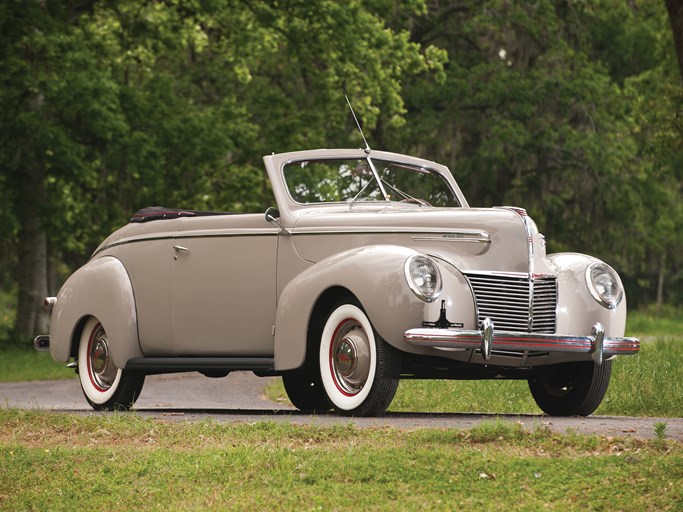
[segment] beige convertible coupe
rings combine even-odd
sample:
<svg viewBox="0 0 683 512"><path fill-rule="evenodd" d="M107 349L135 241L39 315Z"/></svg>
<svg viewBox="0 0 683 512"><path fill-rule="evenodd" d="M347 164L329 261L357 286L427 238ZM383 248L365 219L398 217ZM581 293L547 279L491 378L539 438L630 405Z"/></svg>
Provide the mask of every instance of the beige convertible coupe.
<svg viewBox="0 0 683 512"><path fill-rule="evenodd" d="M251 371L260 376L281 375L289 398L298 409L364 416L381 415L392 401L400 379L525 379L538 406L549 415L590 415L600 405L609 384L613 357L638 353L639 340L624 337L626 302L619 276L608 264L590 256L573 253L546 254L544 238L524 209L511 207L471 208L446 167L427 160L381 151L324 149L264 156L277 205L261 215L179 210L156 207L143 209L98 247L88 262L67 280L56 298L45 299L52 311L50 334L36 338L35 346L76 367L86 399L96 409L131 408L148 374L194 371L216 378L234 371Z"/></svg>

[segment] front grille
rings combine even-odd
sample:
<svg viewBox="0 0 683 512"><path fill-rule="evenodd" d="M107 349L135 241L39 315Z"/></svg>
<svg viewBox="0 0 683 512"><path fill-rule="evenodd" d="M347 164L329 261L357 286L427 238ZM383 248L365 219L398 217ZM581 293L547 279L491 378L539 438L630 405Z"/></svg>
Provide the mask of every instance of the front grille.
<svg viewBox="0 0 683 512"><path fill-rule="evenodd" d="M555 277L549 276L538 277L531 279L524 277L518 277L473 273L469 273L465 275L468 278L474 292L479 319L490 318L494 323L495 330L540 333L554 333L556 328L557 283ZM530 290L533 284L533 304L530 308Z"/></svg>

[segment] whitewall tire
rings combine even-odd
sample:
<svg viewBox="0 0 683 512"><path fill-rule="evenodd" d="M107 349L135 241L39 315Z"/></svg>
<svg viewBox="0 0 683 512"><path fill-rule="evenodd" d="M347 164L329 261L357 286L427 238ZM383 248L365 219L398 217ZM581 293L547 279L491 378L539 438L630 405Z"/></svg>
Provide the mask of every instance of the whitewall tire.
<svg viewBox="0 0 683 512"><path fill-rule="evenodd" d="M104 328L97 318L91 316L86 322L81 335L78 354L78 370L81 386L86 399L94 409L101 410L122 409L126 410L131 408L138 396L144 383L144 374L124 370L115 366L111 353L110 341Z"/></svg>
<svg viewBox="0 0 683 512"><path fill-rule="evenodd" d="M326 394L336 410L343 414L362 416L373 416L383 413L391 402L398 386L400 370L400 353L384 341L374 329L361 307L350 300L333 308L324 325L320 338L319 363L320 375Z"/></svg>

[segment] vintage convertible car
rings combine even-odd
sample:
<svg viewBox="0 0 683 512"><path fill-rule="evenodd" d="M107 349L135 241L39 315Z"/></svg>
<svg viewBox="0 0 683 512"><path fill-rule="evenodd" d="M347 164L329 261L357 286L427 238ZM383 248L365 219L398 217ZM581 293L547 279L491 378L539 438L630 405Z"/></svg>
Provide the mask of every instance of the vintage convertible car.
<svg viewBox="0 0 683 512"><path fill-rule="evenodd" d="M131 408L148 374L197 371L214 378L243 369L261 376L282 375L287 395L298 409L322 411L333 409L347 415L379 415L390 405L400 379L525 379L539 407L549 415L589 415L598 407L608 387L613 357L638 353L639 340L624 337L626 302L620 278L610 266L590 256L572 253L546 254L544 238L523 208L471 208L447 168L431 161L381 151L325 149L264 156L277 205L260 215L147 208L132 216L131 222L108 237L96 250L89 261L66 281L56 298L45 299L52 310L50 334L35 338L36 349L50 350L53 358L76 367L86 399L96 409Z"/></svg>

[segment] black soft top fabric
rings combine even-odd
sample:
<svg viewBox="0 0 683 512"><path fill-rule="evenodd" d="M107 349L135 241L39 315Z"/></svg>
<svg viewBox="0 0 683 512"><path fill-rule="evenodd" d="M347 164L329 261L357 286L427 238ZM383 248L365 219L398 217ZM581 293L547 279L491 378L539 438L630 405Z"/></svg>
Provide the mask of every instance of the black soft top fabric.
<svg viewBox="0 0 683 512"><path fill-rule="evenodd" d="M131 217L130 222L139 223L157 220L174 219L182 217L210 216L215 215L230 215L235 213L227 212L221 212L194 210L185 210L168 208L160 206L153 206L141 209Z"/></svg>

